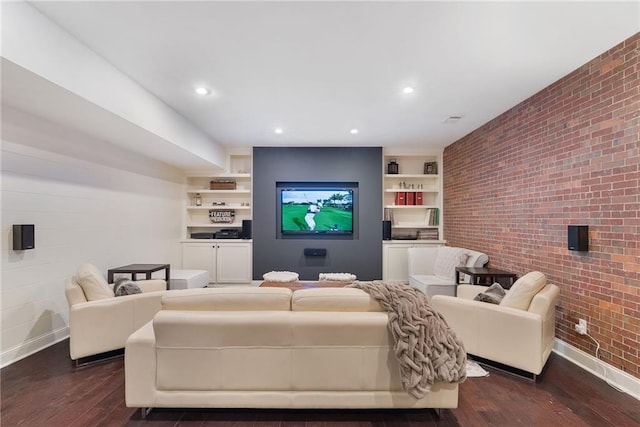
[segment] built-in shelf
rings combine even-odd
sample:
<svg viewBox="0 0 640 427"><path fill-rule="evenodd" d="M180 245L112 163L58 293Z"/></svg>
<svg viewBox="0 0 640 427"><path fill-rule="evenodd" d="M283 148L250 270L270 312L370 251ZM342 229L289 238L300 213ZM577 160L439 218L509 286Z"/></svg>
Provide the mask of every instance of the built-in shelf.
<svg viewBox="0 0 640 427"><path fill-rule="evenodd" d="M430 179L428 178L438 179L440 175L436 174L384 174L385 179L386 178L391 178L398 179L396 178L405 179Z"/></svg>
<svg viewBox="0 0 640 427"><path fill-rule="evenodd" d="M225 170L211 171L198 170L188 172L186 179L186 199L185 236L188 240L193 232L215 232L225 228L241 228L243 220L252 220L252 156L249 152L239 154L230 154ZM211 222L209 211L234 211L233 222L228 223L222 222ZM235 182L235 189L211 189L211 182L217 180L227 180ZM198 196L200 206L196 206L196 193Z"/></svg>
<svg viewBox="0 0 640 427"><path fill-rule="evenodd" d="M187 224L187 227L194 228L214 228L218 229L225 228L230 228L241 227L243 222L239 221L233 221L235 222L227 223L191 223Z"/></svg>
<svg viewBox="0 0 640 427"><path fill-rule="evenodd" d="M384 207L388 209L402 209L400 210L408 209L415 210L426 209L437 208L440 206L434 205L385 205Z"/></svg>
<svg viewBox="0 0 640 427"><path fill-rule="evenodd" d="M212 174L208 173L190 173L188 178L213 178L218 179L225 178L229 178L246 179L251 178L251 173L216 173Z"/></svg>
<svg viewBox="0 0 640 427"><path fill-rule="evenodd" d="M442 167L442 152L426 153L411 149L394 149L393 151L385 152L383 156L383 218L391 221L391 237L418 238L432 242L438 242L442 237ZM393 159L396 164L397 174L389 174L389 165Z"/></svg>
<svg viewBox="0 0 640 427"><path fill-rule="evenodd" d="M190 210L207 210L205 211L212 210L251 210L251 206L231 205L217 205L213 206L188 206L187 209Z"/></svg>
<svg viewBox="0 0 640 427"><path fill-rule="evenodd" d="M186 193L193 194L197 194L195 193L204 194L251 194L251 190L249 189L222 190L199 189L191 189L186 191L188 192Z"/></svg>
<svg viewBox="0 0 640 427"><path fill-rule="evenodd" d="M439 226L434 226L423 223L416 223L412 224L408 223L405 224L403 223L399 224L394 224L394 228L403 229L437 229L438 227Z"/></svg>

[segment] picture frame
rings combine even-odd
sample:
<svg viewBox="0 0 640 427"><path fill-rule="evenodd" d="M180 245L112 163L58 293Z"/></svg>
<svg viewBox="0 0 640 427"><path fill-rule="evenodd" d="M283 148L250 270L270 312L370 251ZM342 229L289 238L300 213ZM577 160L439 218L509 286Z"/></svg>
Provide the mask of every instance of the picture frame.
<svg viewBox="0 0 640 427"><path fill-rule="evenodd" d="M424 169L423 173L429 175L435 175L438 173L437 166L437 162L425 162L424 165Z"/></svg>

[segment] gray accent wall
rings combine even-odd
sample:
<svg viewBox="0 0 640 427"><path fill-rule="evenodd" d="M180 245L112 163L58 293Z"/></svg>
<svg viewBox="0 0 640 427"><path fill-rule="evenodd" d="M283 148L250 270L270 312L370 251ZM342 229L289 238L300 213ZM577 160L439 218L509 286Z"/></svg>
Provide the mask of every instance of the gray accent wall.
<svg viewBox="0 0 640 427"><path fill-rule="evenodd" d="M261 280L264 273L271 271L293 271L299 273L301 280L317 280L320 272L346 272L356 274L360 280L382 279L382 147L254 147L253 152L253 280ZM354 209L354 236L314 238L310 237L282 238L278 233L277 203L278 197L276 186L277 182L344 182L357 183L357 200ZM314 248L327 249L326 257L305 257L304 248Z"/></svg>

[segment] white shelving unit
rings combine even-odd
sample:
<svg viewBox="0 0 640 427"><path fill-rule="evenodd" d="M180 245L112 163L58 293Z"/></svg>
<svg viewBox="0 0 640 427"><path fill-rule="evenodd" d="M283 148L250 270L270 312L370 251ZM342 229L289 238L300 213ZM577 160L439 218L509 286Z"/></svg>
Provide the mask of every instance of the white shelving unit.
<svg viewBox="0 0 640 427"><path fill-rule="evenodd" d="M182 269L201 269L209 271L209 283L250 283L252 276L252 241L248 239L191 239L192 233L214 233L222 229L233 228L242 228L242 221L252 219L252 154L230 154L225 171L199 171L188 173L186 179L185 239L182 240ZM234 213L233 222L211 222L210 212L230 210ZM209 189L212 180L233 180L236 185L236 189ZM195 204L196 195L201 197L201 207Z"/></svg>
<svg viewBox="0 0 640 427"><path fill-rule="evenodd" d="M383 218L392 221L392 240L383 241L383 280L400 281L408 281L407 250L412 247L428 245L444 245L442 223L442 152L427 153L411 150L395 150L383 153ZM392 159L398 164L398 173L393 175L386 172ZM398 194L403 192L405 204L399 203ZM428 171L436 173L426 173L427 163L431 165Z"/></svg>
<svg viewBox="0 0 640 427"><path fill-rule="evenodd" d="M384 218L392 221L392 237L418 237L425 234L435 238L421 239L438 241L442 240L442 187L441 170L442 158L441 153L427 154L402 152L389 152L384 154L383 189ZM388 174L388 165L393 159L398 165L398 174ZM435 173L425 173L428 163ZM399 194L404 196L404 204L400 200Z"/></svg>
<svg viewBox="0 0 640 427"><path fill-rule="evenodd" d="M251 154L232 154L229 158L227 170L222 172L200 172L188 174L187 179L186 235L188 239L192 233L205 232L214 232L226 228L238 228L242 226L242 220L252 219L252 191ZM229 223L212 223L209 216L209 211L227 211L232 210L235 218ZM236 182L236 189L210 189L210 183L214 180L231 180ZM196 205L195 200L198 193L203 201L200 207Z"/></svg>

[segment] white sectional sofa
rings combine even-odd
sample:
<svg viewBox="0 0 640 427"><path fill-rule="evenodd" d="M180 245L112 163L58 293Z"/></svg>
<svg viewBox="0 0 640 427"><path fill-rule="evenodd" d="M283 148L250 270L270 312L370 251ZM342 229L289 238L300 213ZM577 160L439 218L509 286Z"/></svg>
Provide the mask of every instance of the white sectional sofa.
<svg viewBox="0 0 640 427"><path fill-rule="evenodd" d="M446 295L455 296L457 284L455 282L455 267L459 266L476 267L483 267L488 261L488 256L484 253L464 248L445 246L425 246L425 247L408 248L408 262L409 284L430 296L437 295Z"/></svg>
<svg viewBox="0 0 640 427"><path fill-rule="evenodd" d="M425 397L417 399L402 390L398 363L393 352L393 339L387 327L388 317L377 301L358 288L323 288L292 291L285 288L234 287L168 291L162 300L163 308L152 321L131 335L126 344L125 359L126 406L139 408L168 407L195 408L229 407L252 408L456 408L458 400L458 383L435 382Z"/></svg>

